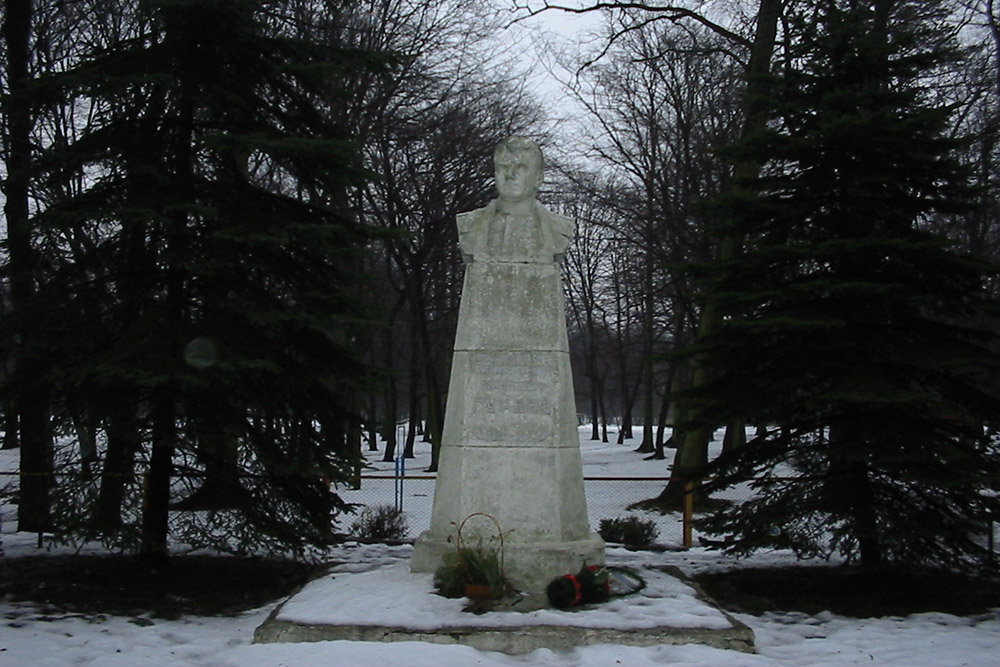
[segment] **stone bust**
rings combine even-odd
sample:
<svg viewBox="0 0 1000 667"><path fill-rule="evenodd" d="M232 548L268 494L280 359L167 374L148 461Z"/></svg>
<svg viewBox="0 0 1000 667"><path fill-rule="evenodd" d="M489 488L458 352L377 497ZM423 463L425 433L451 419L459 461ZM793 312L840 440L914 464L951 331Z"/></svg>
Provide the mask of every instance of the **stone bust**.
<svg viewBox="0 0 1000 667"><path fill-rule="evenodd" d="M458 215L459 243L465 263L481 262L558 263L562 259L574 234L574 224L571 219L552 213L541 206L535 198L543 176L543 160L541 150L532 140L522 137L511 137L501 142L494 153L495 181L499 197L483 208Z"/></svg>

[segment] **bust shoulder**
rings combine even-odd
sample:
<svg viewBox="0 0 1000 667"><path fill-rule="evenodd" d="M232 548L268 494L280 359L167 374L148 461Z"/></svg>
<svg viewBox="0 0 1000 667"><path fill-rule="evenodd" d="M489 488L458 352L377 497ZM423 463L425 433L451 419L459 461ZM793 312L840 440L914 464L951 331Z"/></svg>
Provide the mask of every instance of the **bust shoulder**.
<svg viewBox="0 0 1000 667"><path fill-rule="evenodd" d="M464 261L469 262L473 261L474 256L480 252L480 246L484 243L485 229L489 219L493 214L494 205L493 202L482 208L457 214L456 218L459 240L459 245Z"/></svg>
<svg viewBox="0 0 1000 667"><path fill-rule="evenodd" d="M550 211L542 206L538 207L539 218L549 227L555 232L564 236L572 237L575 231L575 223L573 219Z"/></svg>
<svg viewBox="0 0 1000 667"><path fill-rule="evenodd" d="M470 232L481 220L487 213L491 207L489 205L482 208L457 214L456 219L459 232L461 234Z"/></svg>
<svg viewBox="0 0 1000 667"><path fill-rule="evenodd" d="M539 205L537 209L539 218L542 222L543 227L548 230L552 243L554 259L558 262L562 260L575 234L575 221L570 218L550 211Z"/></svg>

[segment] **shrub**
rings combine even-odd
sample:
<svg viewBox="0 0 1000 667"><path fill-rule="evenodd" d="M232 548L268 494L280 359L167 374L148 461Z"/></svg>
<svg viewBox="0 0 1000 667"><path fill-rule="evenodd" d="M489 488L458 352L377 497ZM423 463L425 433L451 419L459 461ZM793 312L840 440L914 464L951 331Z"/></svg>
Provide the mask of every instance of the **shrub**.
<svg viewBox="0 0 1000 667"><path fill-rule="evenodd" d="M360 538L379 541L392 540L402 540L407 537L409 530L407 519L402 511L390 505L379 505L365 508L357 519L351 526L350 531L352 536Z"/></svg>
<svg viewBox="0 0 1000 667"><path fill-rule="evenodd" d="M602 538L607 542L619 543L629 547L648 547L658 535L659 531L652 520L645 520L633 515L611 519L601 519L598 531Z"/></svg>
<svg viewBox="0 0 1000 667"><path fill-rule="evenodd" d="M507 586L500 563L499 554L495 550L484 548L481 543L478 547L461 547L444 555L443 564L435 571L434 580L435 586L444 597L458 597L468 594L466 585L475 585L487 587L491 598L501 597Z"/></svg>

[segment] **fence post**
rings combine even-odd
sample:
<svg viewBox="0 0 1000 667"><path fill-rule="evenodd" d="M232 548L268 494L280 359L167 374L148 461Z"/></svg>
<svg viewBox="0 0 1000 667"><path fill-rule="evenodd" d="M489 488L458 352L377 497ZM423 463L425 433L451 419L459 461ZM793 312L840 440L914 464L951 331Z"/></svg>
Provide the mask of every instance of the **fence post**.
<svg viewBox="0 0 1000 667"><path fill-rule="evenodd" d="M687 482L684 487L683 506L683 532L682 544L685 549L692 547L692 529L693 507L693 496L694 484L691 482Z"/></svg>
<svg viewBox="0 0 1000 667"><path fill-rule="evenodd" d="M403 478L405 474L405 457L402 455L398 455L395 460L395 506L396 510L401 512L403 509Z"/></svg>

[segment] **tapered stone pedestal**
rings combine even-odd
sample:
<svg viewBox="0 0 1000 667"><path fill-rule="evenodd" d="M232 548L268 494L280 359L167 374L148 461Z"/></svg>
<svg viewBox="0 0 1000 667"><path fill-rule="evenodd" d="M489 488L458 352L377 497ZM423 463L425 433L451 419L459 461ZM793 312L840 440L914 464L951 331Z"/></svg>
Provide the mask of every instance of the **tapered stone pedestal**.
<svg viewBox="0 0 1000 667"><path fill-rule="evenodd" d="M458 525L468 516L482 512L496 519L503 532L505 573L519 591L540 592L555 576L578 571L583 564L604 564L604 542L590 529L585 500L561 280L557 260L565 251L573 230L572 222L536 205L529 216L505 216L493 205L459 217L460 242L467 261L430 529L417 539L410 569L421 573L436 570L446 552L456 547ZM474 517L464 525L462 542L499 547L494 523L483 517Z"/></svg>

